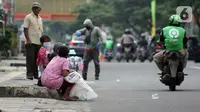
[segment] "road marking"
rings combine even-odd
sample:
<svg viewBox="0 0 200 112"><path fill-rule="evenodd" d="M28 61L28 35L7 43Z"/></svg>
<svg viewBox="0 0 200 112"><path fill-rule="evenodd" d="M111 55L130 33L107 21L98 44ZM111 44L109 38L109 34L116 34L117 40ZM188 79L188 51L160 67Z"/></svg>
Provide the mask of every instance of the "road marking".
<svg viewBox="0 0 200 112"><path fill-rule="evenodd" d="M200 67L196 66L189 66L189 68L198 69L200 70Z"/></svg>

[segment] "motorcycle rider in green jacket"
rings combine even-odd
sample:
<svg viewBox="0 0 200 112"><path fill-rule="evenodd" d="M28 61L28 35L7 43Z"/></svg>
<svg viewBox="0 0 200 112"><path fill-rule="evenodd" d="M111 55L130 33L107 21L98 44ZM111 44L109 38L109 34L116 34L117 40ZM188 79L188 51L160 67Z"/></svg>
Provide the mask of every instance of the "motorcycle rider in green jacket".
<svg viewBox="0 0 200 112"><path fill-rule="evenodd" d="M154 55L154 61L159 69L162 71L163 71L164 67L164 53L167 51L179 51L183 57L182 64L183 64L183 68L185 68L187 63L188 58L187 45L188 38L186 36L186 32L180 25L180 16L176 15L172 15L169 19L169 25L167 27L163 28L161 33L160 35L159 44L160 44L164 46L165 50L161 51L158 53Z"/></svg>

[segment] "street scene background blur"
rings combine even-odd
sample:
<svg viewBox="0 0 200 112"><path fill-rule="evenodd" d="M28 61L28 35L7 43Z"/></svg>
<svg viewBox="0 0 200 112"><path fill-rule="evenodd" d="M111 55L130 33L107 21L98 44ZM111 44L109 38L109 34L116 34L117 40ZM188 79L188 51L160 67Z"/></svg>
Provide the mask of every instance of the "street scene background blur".
<svg viewBox="0 0 200 112"><path fill-rule="evenodd" d="M200 79L199 77L200 63L195 63L200 61L200 0L0 0L0 54L1 58L0 65L0 111L13 112L90 112L178 112L199 112L200 108L200 99L199 95L200 89ZM81 73L84 67L82 58L85 50L85 35L78 35L77 30L86 27L82 24L87 18L91 19L94 25L99 27L103 38L103 42L100 48L100 58L101 71L99 79L94 79L95 66L92 64L88 68L88 76L86 82L98 94L98 98L91 101L79 102L70 102L53 99L54 94L45 87L39 87L36 79L29 80L26 76L27 72L26 66L25 49L26 37L25 39L23 24L25 16L31 12L31 7L34 2L39 2L42 8L40 15L43 21L43 34L48 35L51 39L51 43L57 43L66 45L70 48L69 63L69 67ZM184 82L174 91L169 91L168 87L160 82L163 77L159 70L153 62L153 56L157 53L163 50L161 46L157 45L157 41L160 37L160 33L163 27L168 26L170 16L177 13L176 10L178 6L188 6L192 8L192 21L180 24L186 31L189 38L188 44L189 60L186 67L181 75L184 76L182 80ZM130 45L124 46L124 56L123 54L120 40L127 31L135 41ZM138 47L140 42L146 47ZM184 9L180 12L185 14ZM76 60L81 62L76 64ZM179 71L176 76L180 76ZM95 49L100 47L97 45ZM73 58L73 55L78 56ZM52 91L55 93L58 91Z"/></svg>
<svg viewBox="0 0 200 112"><path fill-rule="evenodd" d="M23 20L26 15L31 12L30 6L34 1L38 1L42 6L42 11L40 15L44 22L44 34L48 35L56 42L61 42L64 44L69 44L75 31L83 26L82 23L86 18L90 18L96 26L100 27L105 41L108 35L113 37L114 41L118 41L121 36L126 28L131 29L133 35L138 39L140 39L141 34L144 34L149 42L154 35L152 32L152 26L156 29L161 29L168 24L168 19L171 15L176 13L176 8L181 5L184 6L191 6L193 9L193 22L181 24L186 29L188 36L193 37L195 41L199 40L199 29L200 25L199 20L199 0L183 0L185 1L179 0L170 1L160 0L156 2L155 11L155 20L152 20L152 11L151 1L147 0L117 0L113 1L105 0L45 0L1 0L1 19L4 25L1 25L2 29L2 36L8 37L6 38L1 38L2 46L6 46L1 48L5 55L7 51L12 52L11 56L12 55L17 55L17 53L24 52L24 43L25 39L23 33ZM6 33L4 34L3 32L9 32L10 34ZM8 44L4 43L7 41Z"/></svg>

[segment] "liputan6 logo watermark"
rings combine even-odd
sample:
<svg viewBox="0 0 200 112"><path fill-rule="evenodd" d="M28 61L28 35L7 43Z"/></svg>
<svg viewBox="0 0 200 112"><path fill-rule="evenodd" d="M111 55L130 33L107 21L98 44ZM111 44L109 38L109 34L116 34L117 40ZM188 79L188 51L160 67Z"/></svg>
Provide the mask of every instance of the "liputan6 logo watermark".
<svg viewBox="0 0 200 112"><path fill-rule="evenodd" d="M192 21L193 15L192 11L192 7L188 6L179 6L178 8L177 6L176 13L176 14L180 16L181 20L180 18L180 22L188 23Z"/></svg>

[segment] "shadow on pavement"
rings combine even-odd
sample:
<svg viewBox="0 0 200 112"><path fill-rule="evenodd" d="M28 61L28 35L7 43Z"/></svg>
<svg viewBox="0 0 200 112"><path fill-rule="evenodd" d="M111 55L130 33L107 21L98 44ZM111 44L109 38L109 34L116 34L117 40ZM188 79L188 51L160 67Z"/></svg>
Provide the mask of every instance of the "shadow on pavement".
<svg viewBox="0 0 200 112"><path fill-rule="evenodd" d="M154 90L156 89L152 90L149 89L145 90L137 90L139 91L152 92L200 92L200 89L178 89L175 91L171 91L168 89L160 89Z"/></svg>

